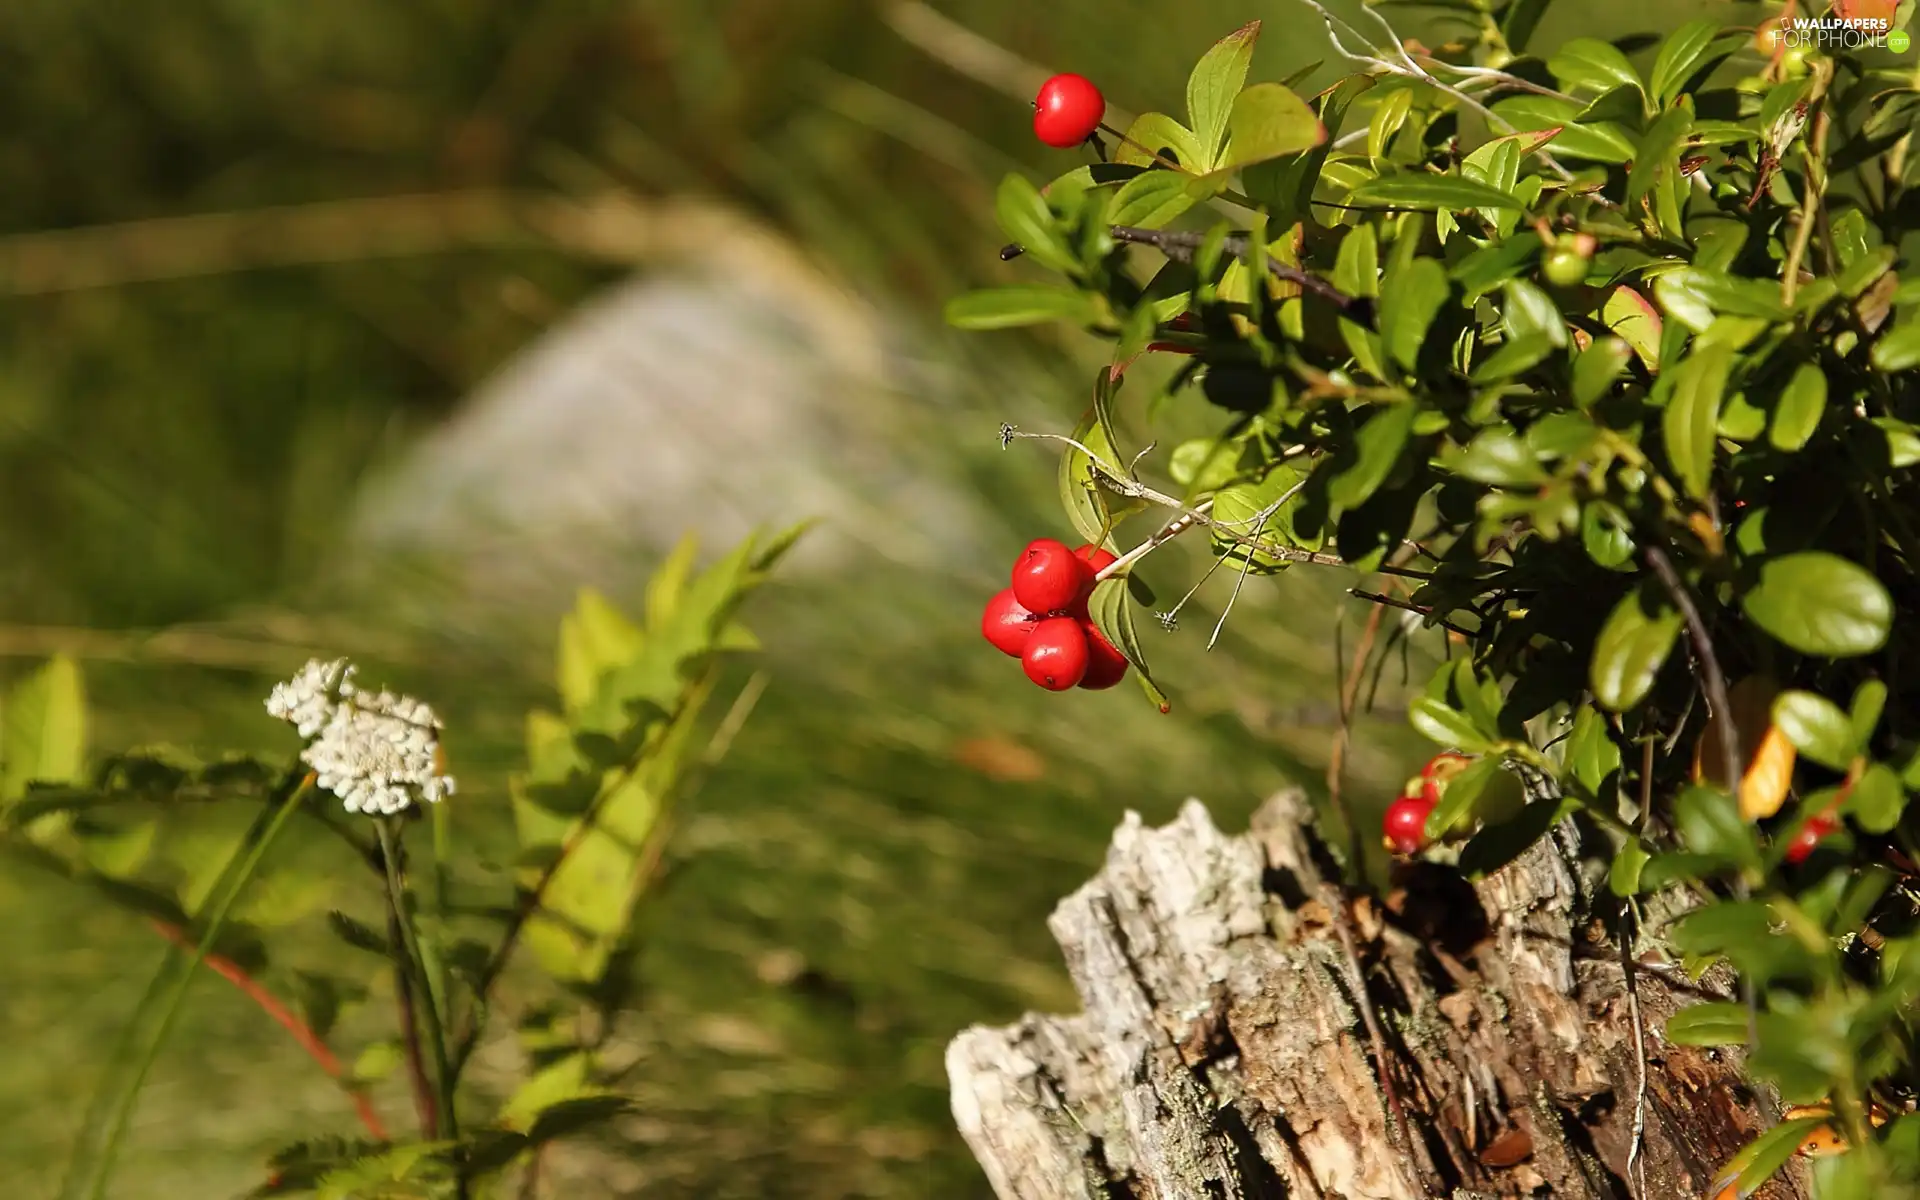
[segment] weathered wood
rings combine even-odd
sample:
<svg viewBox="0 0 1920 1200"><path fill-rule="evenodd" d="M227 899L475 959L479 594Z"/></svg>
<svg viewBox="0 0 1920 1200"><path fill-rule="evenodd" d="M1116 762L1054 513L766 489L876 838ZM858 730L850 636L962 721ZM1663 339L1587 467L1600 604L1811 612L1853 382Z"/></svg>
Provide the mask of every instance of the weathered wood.
<svg viewBox="0 0 1920 1200"><path fill-rule="evenodd" d="M1669 1014L1699 999L1726 998L1727 980L1711 975L1697 986L1656 960L1636 966L1630 995L1623 961L1596 918L1611 913L1564 826L1477 887L1442 869L1410 869L1383 911L1365 900L1342 905L1301 795L1286 792L1265 804L1247 835L1225 836L1194 801L1169 826L1150 830L1132 813L1117 830L1103 871L1059 905L1050 923L1085 1009L1075 1016L1029 1016L1010 1028L971 1028L954 1040L946 1056L957 1124L1002 1200L1251 1200L1262 1197L1380 1200L1538 1196L1664 1200L1701 1195L1721 1165L1769 1120L1741 1078L1737 1057L1666 1044L1660 1033ZM1806 1196L1805 1175L1796 1168L1761 1194L1777 1200ZM1627 1184L1636 1112L1645 1130L1638 1154L1645 1190ZM1374 1060L1375 1030L1386 1062Z"/></svg>

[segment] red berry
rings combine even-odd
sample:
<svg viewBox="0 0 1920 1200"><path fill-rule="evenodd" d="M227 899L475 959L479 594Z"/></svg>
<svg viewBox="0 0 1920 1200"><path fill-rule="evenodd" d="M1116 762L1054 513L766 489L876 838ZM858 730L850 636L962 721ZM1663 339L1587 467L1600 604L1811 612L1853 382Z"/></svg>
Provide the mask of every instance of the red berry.
<svg viewBox="0 0 1920 1200"><path fill-rule="evenodd" d="M1427 778L1421 781L1420 797L1423 802L1430 805L1437 805L1441 795L1441 781L1434 778Z"/></svg>
<svg viewBox="0 0 1920 1200"><path fill-rule="evenodd" d="M1434 805L1419 797L1402 795L1389 805L1383 817L1383 833L1387 846L1396 853L1406 855L1417 853L1428 844L1425 826Z"/></svg>
<svg viewBox="0 0 1920 1200"><path fill-rule="evenodd" d="M1096 573L1117 561L1118 556L1105 548L1091 544L1083 544L1073 551L1074 555L1089 566L1090 571Z"/></svg>
<svg viewBox="0 0 1920 1200"><path fill-rule="evenodd" d="M1042 614L1068 611L1081 595L1084 584L1091 574L1086 565L1063 543L1054 539L1038 539L1028 545L1014 565L1011 583L1015 599L1030 612Z"/></svg>
<svg viewBox="0 0 1920 1200"><path fill-rule="evenodd" d="M981 628L985 639L1008 656L1019 657L1024 650L1036 618L1016 600L1010 587L1003 590L990 599L983 614Z"/></svg>
<svg viewBox="0 0 1920 1200"><path fill-rule="evenodd" d="M1105 103L1100 91L1086 78L1071 73L1052 76L1040 88L1035 101L1034 131L1039 141L1056 148L1072 148L1084 142L1097 128L1104 113Z"/></svg>
<svg viewBox="0 0 1920 1200"><path fill-rule="evenodd" d="M1791 864L1799 864L1810 856L1820 841L1838 829L1838 823L1830 814L1820 814L1808 820L1800 829L1789 843L1784 855L1785 861Z"/></svg>
<svg viewBox="0 0 1920 1200"><path fill-rule="evenodd" d="M1130 665L1126 657L1111 644L1091 621L1082 621L1081 625L1089 646L1089 662L1084 676L1078 686L1086 690L1103 690L1119 683Z"/></svg>
<svg viewBox="0 0 1920 1200"><path fill-rule="evenodd" d="M1072 615L1085 618L1085 608L1096 585L1095 575L1117 560L1118 556L1102 547L1086 544L1074 549L1074 556L1087 566L1080 594L1076 601Z"/></svg>
<svg viewBox="0 0 1920 1200"><path fill-rule="evenodd" d="M1064 691L1074 688L1086 676L1090 655L1089 640L1080 623L1072 618L1048 618L1037 623L1033 628L1022 656L1023 670L1033 682L1051 691Z"/></svg>

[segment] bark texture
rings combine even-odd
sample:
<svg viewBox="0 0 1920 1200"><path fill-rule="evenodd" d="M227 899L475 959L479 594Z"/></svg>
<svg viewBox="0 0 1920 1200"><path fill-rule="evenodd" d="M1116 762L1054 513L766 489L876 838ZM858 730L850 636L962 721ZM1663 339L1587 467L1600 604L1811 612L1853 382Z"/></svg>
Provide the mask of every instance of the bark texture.
<svg viewBox="0 0 1920 1200"><path fill-rule="evenodd" d="M956 1122L1002 1200L1231 1200L1260 1197L1383 1200L1541 1196L1670 1200L1704 1195L1724 1161L1770 1122L1772 1110L1743 1083L1737 1055L1669 1045L1660 1034L1670 1013L1700 999L1728 999L1725 978L1692 984L1648 954L1631 975L1600 921L1616 904L1584 874L1571 826L1557 828L1514 863L1475 886L1444 870L1415 868L1382 907L1339 899L1303 797L1289 792L1267 802L1247 835L1227 836L1190 800L1172 825L1150 830L1131 812L1116 833L1103 871L1059 905L1050 922L1085 1010L1072 1016L1030 1015L1008 1028L975 1027L955 1038L946 1055ZM1808 1195L1798 1163L1758 1195L1775 1200ZM1631 1166L1636 1120L1644 1131Z"/></svg>

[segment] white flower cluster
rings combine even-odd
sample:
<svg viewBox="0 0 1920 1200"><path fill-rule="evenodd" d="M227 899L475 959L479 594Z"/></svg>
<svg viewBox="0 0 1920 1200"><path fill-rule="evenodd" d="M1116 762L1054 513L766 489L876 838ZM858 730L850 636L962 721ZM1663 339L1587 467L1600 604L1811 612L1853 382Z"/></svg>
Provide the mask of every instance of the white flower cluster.
<svg viewBox="0 0 1920 1200"><path fill-rule="evenodd" d="M352 683L355 668L344 659L330 662L310 661L293 679L275 686L265 705L272 716L290 722L309 743L300 757L316 772L318 786L340 797L349 813L396 814L417 801L432 803L455 792L455 781L440 770L439 721L427 703L386 691L368 693Z"/></svg>

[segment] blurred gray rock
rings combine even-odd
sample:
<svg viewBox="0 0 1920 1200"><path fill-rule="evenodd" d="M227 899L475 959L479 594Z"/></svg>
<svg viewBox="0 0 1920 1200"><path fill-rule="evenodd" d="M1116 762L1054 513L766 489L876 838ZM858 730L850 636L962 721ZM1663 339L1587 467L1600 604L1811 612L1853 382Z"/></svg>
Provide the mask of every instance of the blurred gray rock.
<svg viewBox="0 0 1920 1200"><path fill-rule="evenodd" d="M861 303L815 278L797 289L790 273L759 283L737 271L695 268L636 277L564 319L480 388L458 415L366 490L352 526L353 558L362 565L399 558L447 572L463 594L538 602L590 582L615 587L636 579L689 530L711 550L730 544L756 526L783 526L809 516L822 522L792 560L796 570L832 571L870 552L901 561L970 561L980 556L980 506L963 485L940 473L950 422L907 377L909 359L888 350L901 334Z"/></svg>

